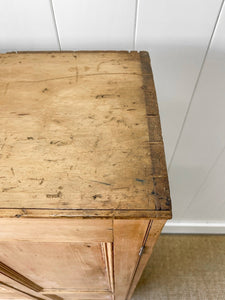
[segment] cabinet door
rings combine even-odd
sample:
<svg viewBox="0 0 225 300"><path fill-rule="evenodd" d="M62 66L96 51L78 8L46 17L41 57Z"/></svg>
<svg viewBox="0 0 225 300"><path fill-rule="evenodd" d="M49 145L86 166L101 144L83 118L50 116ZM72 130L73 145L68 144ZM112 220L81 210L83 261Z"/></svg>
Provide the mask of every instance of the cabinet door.
<svg viewBox="0 0 225 300"><path fill-rule="evenodd" d="M0 219L1 228L0 239L0 272L6 277L39 294L40 299L43 296L53 299L96 299L112 299L113 288L113 284L112 231L112 220L108 220L94 219L90 220L80 219L57 219L53 220L47 219Z"/></svg>

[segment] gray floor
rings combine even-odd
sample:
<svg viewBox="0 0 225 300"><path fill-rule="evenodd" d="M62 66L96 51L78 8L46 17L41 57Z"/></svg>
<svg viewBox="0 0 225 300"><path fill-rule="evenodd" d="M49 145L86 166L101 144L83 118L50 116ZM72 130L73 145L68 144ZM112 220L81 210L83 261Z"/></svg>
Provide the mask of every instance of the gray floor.
<svg viewBox="0 0 225 300"><path fill-rule="evenodd" d="M175 299L184 300L225 300L225 236L219 235L161 235L154 249L154 251L131 300L177 300Z"/></svg>

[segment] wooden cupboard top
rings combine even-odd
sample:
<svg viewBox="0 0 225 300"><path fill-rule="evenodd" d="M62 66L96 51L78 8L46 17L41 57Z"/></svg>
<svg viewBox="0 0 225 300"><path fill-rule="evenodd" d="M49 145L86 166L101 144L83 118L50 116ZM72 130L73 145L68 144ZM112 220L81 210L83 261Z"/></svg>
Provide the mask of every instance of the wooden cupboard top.
<svg viewBox="0 0 225 300"><path fill-rule="evenodd" d="M0 55L0 197L0 217L55 217L59 216L104 217L146 217L167 219L171 217L171 206L167 173L157 102L148 52L107 52L47 52L9 53Z"/></svg>

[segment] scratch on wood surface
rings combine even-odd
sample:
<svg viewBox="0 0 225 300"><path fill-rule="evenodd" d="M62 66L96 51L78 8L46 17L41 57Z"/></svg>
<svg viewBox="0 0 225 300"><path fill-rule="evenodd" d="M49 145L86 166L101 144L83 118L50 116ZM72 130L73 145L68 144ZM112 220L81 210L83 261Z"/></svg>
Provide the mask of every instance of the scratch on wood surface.
<svg viewBox="0 0 225 300"><path fill-rule="evenodd" d="M76 78L77 75L71 75L69 76L56 77L37 80L21 80L11 81L11 83L38 83L50 81L59 80L67 79ZM146 75L148 74L142 74L134 72L133 73L127 72L128 73L122 72L124 73L118 72L120 73L97 73L83 74L79 74L79 77L97 76L109 76L116 75L137 76L141 76L141 77Z"/></svg>
<svg viewBox="0 0 225 300"><path fill-rule="evenodd" d="M15 176L15 173L13 168L11 166L11 171L13 176Z"/></svg>
<svg viewBox="0 0 225 300"><path fill-rule="evenodd" d="M120 97L120 95L110 94L98 94L100 95L96 95L96 99L111 98L116 97Z"/></svg>
<svg viewBox="0 0 225 300"><path fill-rule="evenodd" d="M76 84L78 82L79 74L78 66L76 66Z"/></svg>
<svg viewBox="0 0 225 300"><path fill-rule="evenodd" d="M10 190L17 188L15 187L7 187L9 188L4 188L3 187L2 192L6 192Z"/></svg>
<svg viewBox="0 0 225 300"><path fill-rule="evenodd" d="M140 183L144 184L145 180L137 178L136 179L137 182L142 182Z"/></svg>
<svg viewBox="0 0 225 300"><path fill-rule="evenodd" d="M3 95L6 95L8 90L9 84L10 83L6 83L6 84Z"/></svg>
<svg viewBox="0 0 225 300"><path fill-rule="evenodd" d="M94 182L105 185L110 186L112 184L108 183L99 181L92 180L90 180L88 181Z"/></svg>
<svg viewBox="0 0 225 300"><path fill-rule="evenodd" d="M170 202L166 195L155 187L152 177L168 176L163 168L164 163L159 136L160 125L156 103L153 78L150 69L146 67L147 59L141 58L139 53L132 54L116 52L108 53L73 53L55 53L38 55L33 53L7 56L8 64L1 65L3 72L1 97L4 104L0 122L5 129L1 136L0 150L4 146L1 159L1 175L7 177L0 179L5 192L2 196L1 206L8 206L12 208L31 207L30 215L50 216L50 209L55 207L65 210L67 206L74 210L80 210L76 214L88 214L87 209L99 209L101 212L91 212L92 217L95 213L106 217L110 208L122 210L114 214L120 215L162 216L155 208L154 198L162 203L161 210L168 210ZM123 212L124 209L136 210L131 213ZM140 207L147 212L136 212ZM22 215L21 210L12 214ZM9 141L3 141L7 133ZM150 139L148 133L150 128L152 133ZM9 65L13 71L8 74ZM42 212L35 211L39 206ZM149 98L146 107L145 98ZM14 185L17 189L10 191ZM4 90L8 96L4 98ZM20 59L23 65L18 65ZM150 154L156 151L156 156ZM149 209L155 212L150 213ZM151 194L153 190L156 194Z"/></svg>

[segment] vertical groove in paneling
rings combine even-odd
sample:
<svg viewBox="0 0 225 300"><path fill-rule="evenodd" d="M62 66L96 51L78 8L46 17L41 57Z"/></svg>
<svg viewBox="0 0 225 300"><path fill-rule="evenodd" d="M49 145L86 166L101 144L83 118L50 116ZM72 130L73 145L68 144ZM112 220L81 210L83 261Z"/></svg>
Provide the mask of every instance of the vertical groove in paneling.
<svg viewBox="0 0 225 300"><path fill-rule="evenodd" d="M53 0L54 9L62 50L129 50L133 49L134 31L136 0L116 0L112 1L98 0L83 0L79 1L69 0Z"/></svg>
<svg viewBox="0 0 225 300"><path fill-rule="evenodd" d="M56 33L55 30L51 11L50 2L46 0L22 0L18 1L14 0L1 0L0 5L0 52L19 51L30 51L53 50L59 50Z"/></svg>
<svg viewBox="0 0 225 300"><path fill-rule="evenodd" d="M62 50L60 41L59 34L56 21L55 13L54 9L53 0L49 0L50 5L51 9L52 16L55 30L57 38L58 46L60 51Z"/></svg>
<svg viewBox="0 0 225 300"><path fill-rule="evenodd" d="M187 220L196 221L201 220L210 222L221 218L221 195L224 189L218 172L224 175L218 163L220 159L222 150L225 146L224 135L225 128L224 109L224 97L225 89L224 85L225 69L225 43L224 39L225 17L225 6L223 4L211 42L193 99L173 162L170 169L171 187L173 198L173 212L174 220ZM216 162L217 173L216 173L214 166Z"/></svg>
<svg viewBox="0 0 225 300"><path fill-rule="evenodd" d="M186 220L194 220L201 221L210 220L210 222L217 222L225 220L225 216L224 212L225 202L224 198L225 190L224 180L225 176L225 147L223 147L219 154L216 158L214 162L206 175L201 185L200 185L193 198L188 205L182 218Z"/></svg>
<svg viewBox="0 0 225 300"><path fill-rule="evenodd" d="M136 46L137 32L138 19L139 13L139 0L136 0L135 14L134 19L134 25L133 40L133 50L136 50Z"/></svg>
<svg viewBox="0 0 225 300"><path fill-rule="evenodd" d="M196 191L192 199L187 206L186 210L188 210L191 206L194 200L197 198L205 184L210 177L211 174L217 165L217 164L220 160L224 153L225 149L225 147L223 147L219 154L216 157L214 161L209 169L202 182L199 186L199 187ZM209 183L210 185L210 182Z"/></svg>
<svg viewBox="0 0 225 300"><path fill-rule="evenodd" d="M204 0L174 0L170 1L162 0L157 1L151 0L140 0L137 30L137 41L136 48L139 50L143 49L149 50L153 69L157 92L166 152L166 157L168 162L170 161L182 124L184 120L192 93L201 68L206 51L221 5L221 0L216 1L212 0L207 1L207 6Z"/></svg>
<svg viewBox="0 0 225 300"><path fill-rule="evenodd" d="M174 158L179 142L187 119L194 96L201 76L202 72L207 56L212 40L218 24L219 18L220 17L224 2L224 0L223 0L220 7L211 35L205 52L202 62L199 72L198 76L195 83L191 97L183 120L180 130L176 143L174 147L174 151L173 152L170 160L168 164L168 172L170 168Z"/></svg>

